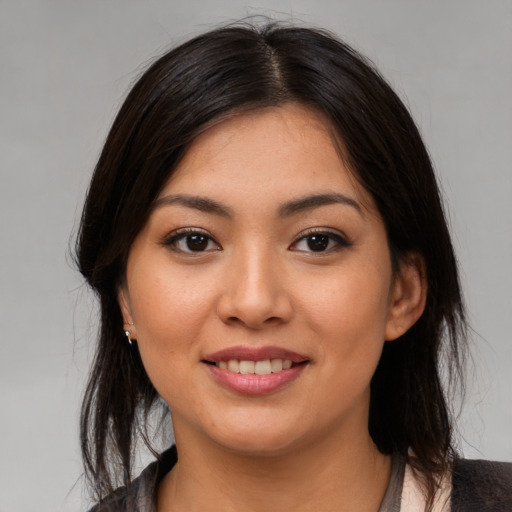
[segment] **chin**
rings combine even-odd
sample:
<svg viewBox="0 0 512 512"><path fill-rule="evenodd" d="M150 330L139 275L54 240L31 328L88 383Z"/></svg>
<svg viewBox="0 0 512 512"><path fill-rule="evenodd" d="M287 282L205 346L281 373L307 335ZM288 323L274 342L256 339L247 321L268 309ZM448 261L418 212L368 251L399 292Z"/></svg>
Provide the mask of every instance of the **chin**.
<svg viewBox="0 0 512 512"><path fill-rule="evenodd" d="M264 436L255 434L253 437L243 436L237 439L232 438L225 440L221 440L222 446L227 450L233 453L236 453L242 456L259 457L268 457L284 455L294 451L296 443L289 439L284 439L274 436Z"/></svg>
<svg viewBox="0 0 512 512"><path fill-rule="evenodd" d="M233 428L233 423L230 427L217 432L212 432L211 437L220 445L229 451L238 453L241 455L266 457L280 455L295 451L302 441L301 435L297 430L297 424L286 426L274 423L268 424L262 425L241 425L237 428Z"/></svg>

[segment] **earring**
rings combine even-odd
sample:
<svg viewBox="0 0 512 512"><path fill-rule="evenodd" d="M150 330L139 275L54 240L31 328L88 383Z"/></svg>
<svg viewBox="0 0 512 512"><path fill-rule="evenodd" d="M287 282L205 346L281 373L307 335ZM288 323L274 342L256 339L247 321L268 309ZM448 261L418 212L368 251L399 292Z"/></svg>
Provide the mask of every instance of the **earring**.
<svg viewBox="0 0 512 512"><path fill-rule="evenodd" d="M132 345L132 341L130 335L131 335L130 331L126 330L125 332L125 336L126 336L130 345Z"/></svg>

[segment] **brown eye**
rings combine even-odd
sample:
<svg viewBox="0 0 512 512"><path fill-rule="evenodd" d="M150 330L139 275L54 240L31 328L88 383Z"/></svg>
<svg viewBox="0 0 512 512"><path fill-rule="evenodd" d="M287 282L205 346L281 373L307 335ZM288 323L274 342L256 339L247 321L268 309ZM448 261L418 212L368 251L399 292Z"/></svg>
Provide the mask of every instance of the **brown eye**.
<svg viewBox="0 0 512 512"><path fill-rule="evenodd" d="M329 253L336 250L351 246L352 245L345 237L338 233L327 231L321 231L317 232L311 232L302 236L289 248L294 251L309 253Z"/></svg>
<svg viewBox="0 0 512 512"><path fill-rule="evenodd" d="M311 251L318 252L326 250L328 248L330 240L329 236L322 234L318 234L316 235L312 235L306 238L306 242L308 247Z"/></svg>
<svg viewBox="0 0 512 512"><path fill-rule="evenodd" d="M194 230L188 230L176 232L163 241L163 245L170 247L172 250L183 253L197 253L215 251L220 250L220 246L207 234Z"/></svg>
<svg viewBox="0 0 512 512"><path fill-rule="evenodd" d="M195 234L197 235L189 235L185 237L185 243L187 247L191 251L203 251L207 249L210 239L203 235Z"/></svg>

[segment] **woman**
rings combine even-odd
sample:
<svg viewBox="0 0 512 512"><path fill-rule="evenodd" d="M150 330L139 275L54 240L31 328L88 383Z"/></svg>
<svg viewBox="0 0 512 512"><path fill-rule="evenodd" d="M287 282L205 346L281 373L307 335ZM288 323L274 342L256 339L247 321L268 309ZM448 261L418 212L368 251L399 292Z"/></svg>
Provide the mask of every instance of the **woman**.
<svg viewBox="0 0 512 512"><path fill-rule="evenodd" d="M510 496L510 467L493 463L471 463L458 460L454 451L450 410L440 373L441 367L454 385L460 382L465 350L465 321L456 263L431 163L409 112L375 69L352 49L323 31L272 26L261 28L234 26L208 32L165 54L146 71L130 92L114 123L93 176L83 214L77 247L79 269L100 298L101 310L100 339L82 410L82 447L86 468L100 502L95 510L181 511L186 510L316 511L467 510L502 510ZM149 444L154 409L171 410L176 446L165 452L134 482L131 471L137 437ZM478 485L481 478L495 484ZM477 490L468 500L468 488Z"/></svg>

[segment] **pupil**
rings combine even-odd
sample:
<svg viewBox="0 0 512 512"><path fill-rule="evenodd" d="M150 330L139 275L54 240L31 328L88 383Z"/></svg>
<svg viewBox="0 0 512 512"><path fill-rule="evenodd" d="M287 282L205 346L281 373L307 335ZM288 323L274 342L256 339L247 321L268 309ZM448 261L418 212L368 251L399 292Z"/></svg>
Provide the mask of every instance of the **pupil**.
<svg viewBox="0 0 512 512"><path fill-rule="evenodd" d="M310 250L315 251L321 251L325 250L328 246L329 242L329 237L325 235L313 235L308 238L307 243Z"/></svg>
<svg viewBox="0 0 512 512"><path fill-rule="evenodd" d="M205 250L208 244L208 237L201 235L189 235L186 240L187 248L192 251L201 251Z"/></svg>

